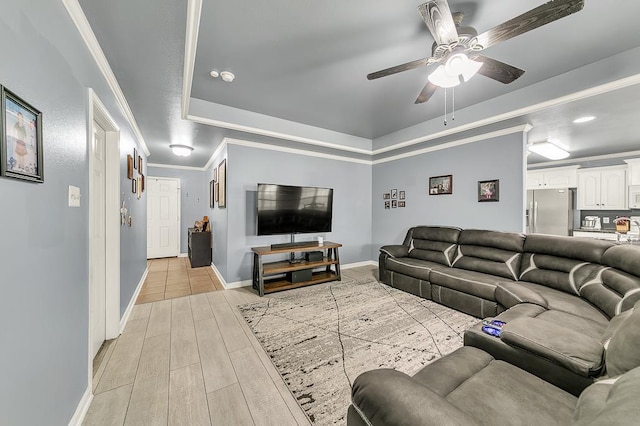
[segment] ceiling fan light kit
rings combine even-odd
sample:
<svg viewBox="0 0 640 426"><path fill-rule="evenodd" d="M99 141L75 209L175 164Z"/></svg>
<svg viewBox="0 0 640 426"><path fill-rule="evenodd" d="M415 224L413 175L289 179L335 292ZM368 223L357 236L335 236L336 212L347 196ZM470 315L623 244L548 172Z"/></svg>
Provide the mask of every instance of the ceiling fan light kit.
<svg viewBox="0 0 640 426"><path fill-rule="evenodd" d="M172 144L168 146L171 148L171 149L174 155L182 157L185 157L190 156L194 148L190 146L186 145L178 144Z"/></svg>
<svg viewBox="0 0 640 426"><path fill-rule="evenodd" d="M548 141L535 143L528 145L528 150L551 160L558 160L566 158L570 155L567 151Z"/></svg>
<svg viewBox="0 0 640 426"><path fill-rule="evenodd" d="M584 0L552 0L478 35L474 28L461 25L464 16L461 12L451 13L447 0L431 0L418 6L418 11L433 37L435 41L432 50L432 56L378 71L367 75L368 80L375 79L424 66L438 65L436 69L427 76L428 81L416 100L415 104L427 102L439 87L444 88L454 87L470 79L477 73L507 85L523 75L524 70L491 58L480 55L479 52L492 46L577 12L584 8Z"/></svg>

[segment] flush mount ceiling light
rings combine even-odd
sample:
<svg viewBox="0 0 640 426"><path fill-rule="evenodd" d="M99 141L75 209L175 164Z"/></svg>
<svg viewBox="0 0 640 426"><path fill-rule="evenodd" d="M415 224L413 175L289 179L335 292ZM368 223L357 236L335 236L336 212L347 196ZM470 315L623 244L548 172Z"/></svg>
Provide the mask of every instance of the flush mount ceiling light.
<svg viewBox="0 0 640 426"><path fill-rule="evenodd" d="M174 155L182 157L190 156L194 148L190 146L187 145L175 144L168 145L171 149Z"/></svg>
<svg viewBox="0 0 640 426"><path fill-rule="evenodd" d="M440 65L428 76L428 80L433 84L442 88L447 88L454 87L462 83L470 80L479 70L482 67L483 63L471 60L468 57L464 52L453 52L447 59L444 65Z"/></svg>
<svg viewBox="0 0 640 426"><path fill-rule="evenodd" d="M536 153L547 158L551 160L558 160L566 158L570 155L567 151L550 142L547 141L531 144L528 146L528 150L532 152Z"/></svg>
<svg viewBox="0 0 640 426"><path fill-rule="evenodd" d="M214 69L210 72L211 77L216 78L218 78L220 74L218 70Z"/></svg>
<svg viewBox="0 0 640 426"><path fill-rule="evenodd" d="M230 83L235 79L235 75L231 72L227 71L223 71L220 73L220 77L221 77L223 81Z"/></svg>
<svg viewBox="0 0 640 426"><path fill-rule="evenodd" d="M597 117L593 116L582 116L584 117L580 117L574 120L573 119L573 123L579 124L581 123L585 123L593 120Z"/></svg>

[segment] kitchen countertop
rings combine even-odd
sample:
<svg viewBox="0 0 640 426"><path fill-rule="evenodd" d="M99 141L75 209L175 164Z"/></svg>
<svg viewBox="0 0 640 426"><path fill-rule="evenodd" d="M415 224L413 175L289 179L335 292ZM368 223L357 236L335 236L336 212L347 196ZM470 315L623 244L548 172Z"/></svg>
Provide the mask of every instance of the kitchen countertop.
<svg viewBox="0 0 640 426"><path fill-rule="evenodd" d="M586 228L574 228L573 231L587 232L602 233L616 233L615 229L614 228L608 229L599 229L601 230Z"/></svg>

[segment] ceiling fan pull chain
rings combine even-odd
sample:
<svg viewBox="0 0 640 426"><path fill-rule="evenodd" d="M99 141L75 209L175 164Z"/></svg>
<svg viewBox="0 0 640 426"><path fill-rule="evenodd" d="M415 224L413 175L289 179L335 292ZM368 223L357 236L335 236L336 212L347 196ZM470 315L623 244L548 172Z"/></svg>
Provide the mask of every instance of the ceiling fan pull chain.
<svg viewBox="0 0 640 426"><path fill-rule="evenodd" d="M454 121L455 119L455 88L456 87L452 88L452 116L451 120Z"/></svg>
<svg viewBox="0 0 640 426"><path fill-rule="evenodd" d="M445 87L444 92L444 96L445 100L444 105L444 126L448 125L447 124L447 90Z"/></svg>

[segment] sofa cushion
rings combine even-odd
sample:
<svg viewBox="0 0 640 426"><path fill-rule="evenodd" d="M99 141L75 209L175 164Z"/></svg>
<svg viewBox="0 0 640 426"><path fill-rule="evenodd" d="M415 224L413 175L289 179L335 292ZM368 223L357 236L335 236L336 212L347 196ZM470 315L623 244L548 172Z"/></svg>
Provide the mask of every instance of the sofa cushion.
<svg viewBox="0 0 640 426"><path fill-rule="evenodd" d="M590 281L596 279L605 267L598 264L586 262L582 260L549 255L542 253L524 253L521 265L523 266L518 279L539 284L578 296L580 287Z"/></svg>
<svg viewBox="0 0 640 426"><path fill-rule="evenodd" d="M640 300L640 277L632 275L627 272L618 269L610 268L605 268L593 278L581 286L579 291L581 296L597 306L610 317L614 316L632 307L636 301ZM640 257L635 261L640 264Z"/></svg>
<svg viewBox="0 0 640 426"><path fill-rule="evenodd" d="M451 266L460 230L459 228L435 227L420 226L413 229L409 243L409 249L408 254L410 257L439 263L447 266Z"/></svg>
<svg viewBox="0 0 640 426"><path fill-rule="evenodd" d="M633 312L626 317L619 325L613 334L606 349L606 354L605 358L607 374L611 377L621 374L640 366L640 301L634 305Z"/></svg>
<svg viewBox="0 0 640 426"><path fill-rule="evenodd" d="M523 249L524 253L536 253L563 258L569 258L591 263L602 264L602 258L606 250L615 245L615 243L609 241L581 238L571 238L542 234L527 234Z"/></svg>
<svg viewBox="0 0 640 426"><path fill-rule="evenodd" d="M492 425L509 424L529 424L552 425L566 425L572 418L577 398L525 371L502 361L497 361L483 351L476 348L465 346L430 364L414 375L414 379L443 397L453 405L481 424Z"/></svg>
<svg viewBox="0 0 640 426"><path fill-rule="evenodd" d="M436 266L441 266L440 264L436 263L408 257L402 258L390 258L386 259L386 268L390 271L396 272L413 277L426 281L430 281L430 276L432 269Z"/></svg>
<svg viewBox="0 0 640 426"><path fill-rule="evenodd" d="M601 381L590 386L581 394L576 406L573 425L578 426L613 425L626 425L637 424L640 417L640 374L640 366L615 379Z"/></svg>
<svg viewBox="0 0 640 426"><path fill-rule="evenodd" d="M486 273L514 280L518 279L523 244L525 238L523 234L492 231L470 230L463 230L460 234L456 255L452 265L457 268Z"/></svg>
<svg viewBox="0 0 640 426"><path fill-rule="evenodd" d="M600 373L603 365L604 348L597 336L593 337L557 323L547 321L540 318L524 318L515 319L504 326L500 337L506 344L517 347L542 357L562 366L575 373L585 377L594 376Z"/></svg>
<svg viewBox="0 0 640 426"><path fill-rule="evenodd" d="M606 265L623 271L638 277L640 277L640 246L622 245L613 245L605 251L602 261Z"/></svg>
<svg viewBox="0 0 640 426"><path fill-rule="evenodd" d="M497 283L509 280L491 275L462 269L438 267L432 270L430 276L431 283L452 289L488 300L495 301L495 294Z"/></svg>
<svg viewBox="0 0 640 426"><path fill-rule="evenodd" d="M603 331L610 319L604 313L587 301L578 296L571 295L562 291L547 287L543 285L520 281L521 283L544 298L546 300L549 310L555 310L567 313L579 317L590 320L603 325Z"/></svg>

